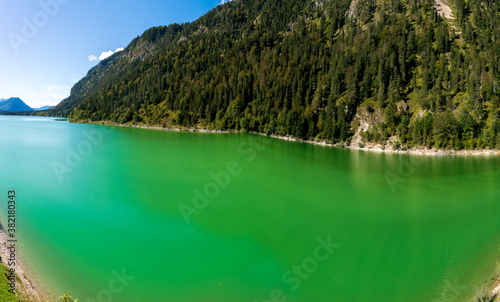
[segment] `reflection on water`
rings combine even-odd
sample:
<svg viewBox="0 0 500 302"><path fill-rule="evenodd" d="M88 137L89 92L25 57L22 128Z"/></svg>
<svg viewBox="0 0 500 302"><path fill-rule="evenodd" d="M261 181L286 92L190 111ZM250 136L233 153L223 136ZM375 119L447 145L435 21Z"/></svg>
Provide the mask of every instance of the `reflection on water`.
<svg viewBox="0 0 500 302"><path fill-rule="evenodd" d="M81 300L96 299L111 292L108 285L121 274L127 277L112 297L117 301L274 301L364 301L431 301L447 298L451 301L466 299L477 285L488 278L497 259L500 229L498 185L500 160L496 157L421 157L347 150L282 141L255 135L182 133L67 123L48 118L0 118L0 193L14 188L18 194L22 254L51 292L69 291ZM458 285L452 297L448 284ZM57 175L65 167L62 179ZM5 217L5 207L0 212Z"/></svg>

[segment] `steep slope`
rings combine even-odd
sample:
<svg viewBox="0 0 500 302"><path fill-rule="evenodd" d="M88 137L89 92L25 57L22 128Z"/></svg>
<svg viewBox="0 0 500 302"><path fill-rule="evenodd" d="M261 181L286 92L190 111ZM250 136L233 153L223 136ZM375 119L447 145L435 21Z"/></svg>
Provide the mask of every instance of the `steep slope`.
<svg viewBox="0 0 500 302"><path fill-rule="evenodd" d="M173 24L167 27L158 27L147 30L142 36L135 39L129 44L125 50L103 61L97 66L90 70L86 77L76 84L72 89L70 97L59 104L53 111L58 114L67 115L77 106L94 93L105 91L114 80L126 77L132 78L142 76L142 73L156 68L165 69L165 63L158 67L154 61L166 55L167 50L173 50L185 41L202 36L208 36L208 25L211 29L210 36L221 36L225 34L233 34L241 31L242 21L248 18L242 18L246 12L240 12L236 15L226 15L229 10L226 3L225 7L219 6L193 23L180 24ZM291 10L297 4L280 3L281 11ZM254 13L258 12L265 1L254 1ZM283 20L273 20L271 24L283 23ZM144 100L144 96L140 96L141 100ZM218 55L223 54L222 49ZM285 24L280 24L281 28Z"/></svg>
<svg viewBox="0 0 500 302"><path fill-rule="evenodd" d="M167 28L165 27L152 28L147 31L140 37L133 40L124 51L117 53L102 61L88 72L86 76L75 85L71 90L70 96L48 112L57 116L68 116L74 109L78 105L96 93L103 91L116 80L125 76L129 70L135 69L139 63L149 57L157 48L161 47L160 43L156 43L160 37L166 40L175 35L182 26L176 25L172 25Z"/></svg>
<svg viewBox="0 0 500 302"><path fill-rule="evenodd" d="M238 0L217 7L193 23L151 29L131 43L125 50L102 62L74 87L69 98L56 107L56 111L70 115L70 121L102 121L158 125L198 126L207 128L240 130L349 143L356 133L356 142L386 143L390 141L397 145L448 148L494 148L499 146L500 138L498 77L500 64L500 16L498 2L456 1L452 3L457 19L440 18L433 0L381 1Z"/></svg>
<svg viewBox="0 0 500 302"><path fill-rule="evenodd" d="M10 98L8 99L4 99L0 100L0 112L9 112L28 111L33 111L33 109L27 105L19 98Z"/></svg>

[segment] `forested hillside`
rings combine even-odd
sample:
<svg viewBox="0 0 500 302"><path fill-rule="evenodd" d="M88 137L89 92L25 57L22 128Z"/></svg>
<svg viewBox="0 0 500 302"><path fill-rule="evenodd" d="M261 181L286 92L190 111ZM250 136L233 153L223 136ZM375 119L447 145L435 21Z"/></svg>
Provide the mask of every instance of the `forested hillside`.
<svg viewBox="0 0 500 302"><path fill-rule="evenodd" d="M236 0L217 7L192 23L150 29L136 39L123 51L102 62L73 88L70 97L48 114L69 115L71 121L106 121L122 124L126 123L249 131L292 136L303 139L319 139L332 142L350 142L354 135L368 142L398 141L403 147L422 146L453 149L500 148L499 93L498 85L500 61L500 0L457 0L450 3L455 19L443 19L436 10L434 0L323 0Z"/></svg>

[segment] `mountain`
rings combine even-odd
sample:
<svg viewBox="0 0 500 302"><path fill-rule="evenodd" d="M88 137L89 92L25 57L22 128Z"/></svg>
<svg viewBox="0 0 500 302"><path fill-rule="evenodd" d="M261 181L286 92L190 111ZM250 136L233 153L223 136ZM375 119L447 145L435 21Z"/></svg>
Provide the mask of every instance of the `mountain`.
<svg viewBox="0 0 500 302"><path fill-rule="evenodd" d="M33 109L27 105L19 98L10 98L8 99L0 99L0 112L9 112L28 111L32 111Z"/></svg>
<svg viewBox="0 0 500 302"><path fill-rule="evenodd" d="M122 124L172 125L255 132L349 144L375 143L406 147L420 146L457 149L500 148L500 92L497 86L500 75L500 13L498 1L454 0L450 3L430 0L325 0L321 1L301 0L236 0L218 6L194 22L151 28L131 42L126 49L101 62L73 87L70 96L48 113L68 116L72 122L90 122L105 121Z"/></svg>
<svg viewBox="0 0 500 302"><path fill-rule="evenodd" d="M41 111L48 110L54 107L55 106L51 106L47 105L48 106L43 106L39 108L33 108L33 110L37 111Z"/></svg>

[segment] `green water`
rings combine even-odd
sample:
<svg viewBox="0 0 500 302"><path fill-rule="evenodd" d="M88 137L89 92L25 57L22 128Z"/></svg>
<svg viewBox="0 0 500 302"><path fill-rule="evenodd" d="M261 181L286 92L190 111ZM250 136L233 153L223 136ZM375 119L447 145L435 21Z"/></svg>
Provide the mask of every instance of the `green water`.
<svg viewBox="0 0 500 302"><path fill-rule="evenodd" d="M19 249L26 264L48 292L61 293L68 290L82 301L250 301L465 301L479 285L489 278L500 253L500 157L436 157L383 154L332 148L283 141L254 135L185 133L73 124L48 118L0 117L0 214L5 218L7 190L16 189ZM214 174L219 176L219 184L212 179ZM115 277L124 272L126 279Z"/></svg>

